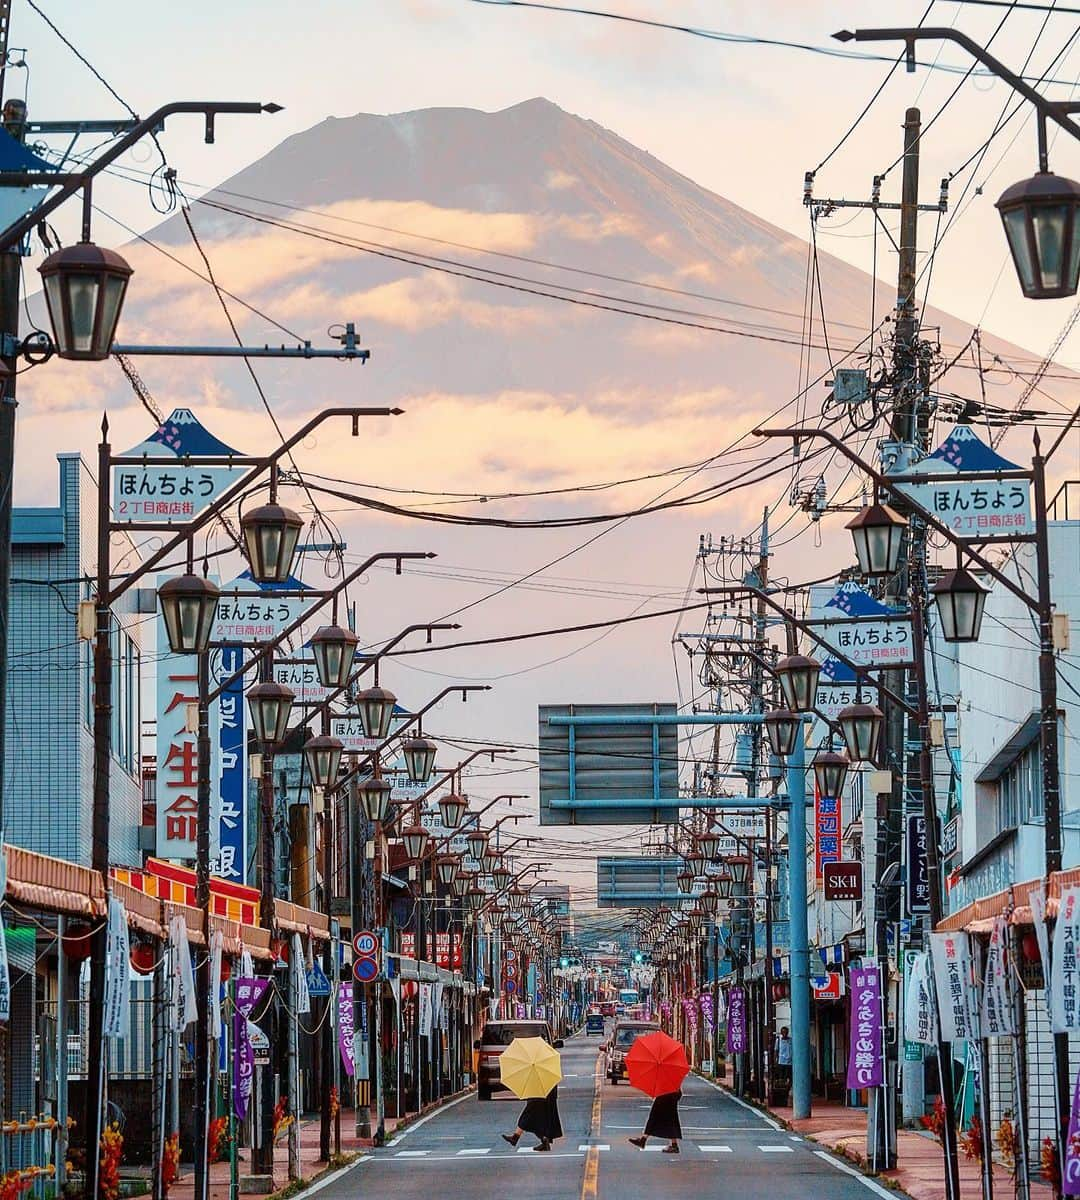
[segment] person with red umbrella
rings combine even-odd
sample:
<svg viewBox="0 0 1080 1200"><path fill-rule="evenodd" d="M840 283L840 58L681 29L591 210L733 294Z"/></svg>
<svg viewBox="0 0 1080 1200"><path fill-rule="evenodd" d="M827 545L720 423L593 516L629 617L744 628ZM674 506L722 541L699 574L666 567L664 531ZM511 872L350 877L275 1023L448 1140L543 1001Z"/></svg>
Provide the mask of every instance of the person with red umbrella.
<svg viewBox="0 0 1080 1200"><path fill-rule="evenodd" d="M680 1153L679 1141L682 1136L678 1107L682 1097L681 1084L690 1069L683 1046L660 1030L637 1037L626 1059L629 1083L654 1099L642 1134L627 1140L639 1149L644 1149L649 1137L665 1138L669 1142L662 1152L674 1154Z"/></svg>

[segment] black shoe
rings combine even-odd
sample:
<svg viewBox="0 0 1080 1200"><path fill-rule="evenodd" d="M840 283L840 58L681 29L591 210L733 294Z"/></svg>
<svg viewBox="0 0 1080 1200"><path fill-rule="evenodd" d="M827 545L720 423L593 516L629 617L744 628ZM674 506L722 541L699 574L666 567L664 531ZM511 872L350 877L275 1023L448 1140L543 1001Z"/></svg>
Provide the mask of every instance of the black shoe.
<svg viewBox="0 0 1080 1200"><path fill-rule="evenodd" d="M676 1143L671 1143L663 1149L663 1153L674 1154L680 1153L680 1146Z"/></svg>
<svg viewBox="0 0 1080 1200"><path fill-rule="evenodd" d="M519 1140L520 1135L516 1134L502 1134L502 1139L512 1146L516 1146Z"/></svg>
<svg viewBox="0 0 1080 1200"><path fill-rule="evenodd" d="M642 1135L637 1137L629 1137L628 1142L638 1148L644 1150L646 1143L646 1138Z"/></svg>
<svg viewBox="0 0 1080 1200"><path fill-rule="evenodd" d="M543 1152L550 1151L552 1148L551 1142L547 1140L542 1140L539 1144L533 1147L533 1150L537 1152Z"/></svg>

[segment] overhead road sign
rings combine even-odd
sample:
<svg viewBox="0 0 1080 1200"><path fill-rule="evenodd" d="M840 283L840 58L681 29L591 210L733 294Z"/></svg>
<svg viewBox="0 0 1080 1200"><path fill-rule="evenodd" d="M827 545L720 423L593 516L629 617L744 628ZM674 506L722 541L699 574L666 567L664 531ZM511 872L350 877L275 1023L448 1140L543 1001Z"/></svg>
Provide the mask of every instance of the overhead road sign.
<svg viewBox="0 0 1080 1200"><path fill-rule="evenodd" d="M677 857L639 856L618 856L597 859L597 907L602 908L646 908L674 905L681 899L676 878L682 867L682 860Z"/></svg>

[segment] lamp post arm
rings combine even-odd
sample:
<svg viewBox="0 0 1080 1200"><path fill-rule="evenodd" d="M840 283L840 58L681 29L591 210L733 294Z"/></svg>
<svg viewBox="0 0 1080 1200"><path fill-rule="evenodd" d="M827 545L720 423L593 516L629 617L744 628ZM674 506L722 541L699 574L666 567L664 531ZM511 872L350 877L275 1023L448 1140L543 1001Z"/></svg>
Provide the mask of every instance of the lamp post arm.
<svg viewBox="0 0 1080 1200"><path fill-rule="evenodd" d="M901 40L906 43L909 72L915 70L914 43L918 41L950 41L960 46L992 73L1006 82L1016 91L1034 105L1039 115L1039 143L1040 171L1047 171L1046 148L1046 119L1054 122L1076 139L1080 141L1080 126L1068 116L1069 110L1076 111L1072 104L1050 101L969 36L955 29L942 27L923 28L892 28L843 30L832 36L842 42L896 41Z"/></svg>
<svg viewBox="0 0 1080 1200"><path fill-rule="evenodd" d="M403 410L390 408L362 408L334 407L319 412L267 457L259 460L253 470L228 489L192 521L178 528L178 533L129 573L119 579L98 601L100 605L111 605L139 580L156 569L159 564L181 547L198 531L221 513L231 503L250 487L254 479L271 468L324 422L334 417L349 416L353 418L354 437L358 435L358 421L360 417L390 416L401 415ZM103 442L100 448L112 466L112 458L108 456L108 445ZM99 488L108 489L109 480L99 480ZM102 426L103 437L108 435L108 424L106 419ZM112 523L112 528L123 529L125 525Z"/></svg>
<svg viewBox="0 0 1080 1200"><path fill-rule="evenodd" d="M906 493L900 493L905 501L922 520L1004 586L1034 613L1039 614L1039 604L1018 585L1014 583L983 555L936 518L932 513ZM785 437L799 440L814 438L824 439L850 461L864 471L883 489L897 490L897 480L877 470L867 463L831 432L821 429L804 428L760 429L753 430L754 435L766 438ZM1036 514L1036 520L1042 519L1040 514ZM1029 537L1021 540L1035 540Z"/></svg>
<svg viewBox="0 0 1080 1200"><path fill-rule="evenodd" d="M751 585L737 585L725 587L697 589L702 594L749 594L758 597L769 607L783 617L788 624L804 633L818 645L824 646L830 655L846 665L861 676L872 676L872 669L856 663L839 652L832 646L807 623L794 616L791 612L765 592ZM917 715L916 710L902 698L880 681L876 685L884 696L888 696L896 705L914 719Z"/></svg>
<svg viewBox="0 0 1080 1200"><path fill-rule="evenodd" d="M775 668L767 659L751 649L741 649L739 650L723 650L714 652L720 657L731 657L744 656L751 659L760 666L773 678L779 678ZM840 726L816 707L811 710L821 722L827 726L832 734L837 735L841 733Z"/></svg>
<svg viewBox="0 0 1080 1200"><path fill-rule="evenodd" d="M407 732L411 725L420 720L424 714L436 705L449 694L460 691L464 697L469 691L483 691L490 690L489 685L459 685L445 688L416 712L409 715L399 728L392 733L374 749L366 753L354 768L336 782L333 790L337 791L368 767L374 761L377 766L382 751ZM414 802L425 799L433 790L474 757L489 751L477 752L458 767L443 775L437 783Z"/></svg>
<svg viewBox="0 0 1080 1200"><path fill-rule="evenodd" d="M402 560L427 559L435 557L434 552L380 552L370 556L322 596L315 605L302 613L273 639L261 647L258 652L218 685L209 695L207 703L212 703L224 692L253 668L257 667L273 653L274 649L294 633L318 611L343 591L354 580L376 562L386 559Z"/></svg>
<svg viewBox="0 0 1080 1200"><path fill-rule="evenodd" d="M474 751L454 767L442 773L438 779L423 793L412 802L418 806L436 791L441 786L473 761L484 755L490 755L493 762L496 754L512 753L512 751L496 747L491 747ZM451 691L482 690L490 690L487 684L466 689L451 688L446 690L443 695Z"/></svg>
<svg viewBox="0 0 1080 1200"><path fill-rule="evenodd" d="M277 113L282 107L274 103L242 102L175 101L162 106L138 122L82 171L63 174L59 177L63 182L59 190L21 218L0 231L0 252L14 248L24 236L67 199L88 184L90 180L119 158L148 133L161 127L170 115L200 113L206 116L206 141L211 144L214 139L214 120L217 114L240 114ZM49 185L51 173L41 172L33 174L33 182Z"/></svg>

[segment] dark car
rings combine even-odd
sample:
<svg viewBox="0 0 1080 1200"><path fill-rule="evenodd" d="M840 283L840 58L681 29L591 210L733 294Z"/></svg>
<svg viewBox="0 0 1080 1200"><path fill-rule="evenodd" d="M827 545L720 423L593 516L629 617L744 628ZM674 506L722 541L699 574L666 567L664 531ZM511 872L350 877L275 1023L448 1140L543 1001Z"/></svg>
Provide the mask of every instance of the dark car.
<svg viewBox="0 0 1080 1200"><path fill-rule="evenodd" d="M657 1023L641 1021L617 1021L607 1047L607 1059L606 1068L608 1077L613 1085L626 1076L625 1057L638 1036L656 1031L661 1027Z"/></svg>
<svg viewBox="0 0 1080 1200"><path fill-rule="evenodd" d="M585 1024L585 1032L588 1037L596 1033L603 1037L605 1030L605 1021L601 1012L587 1014Z"/></svg>
<svg viewBox="0 0 1080 1200"><path fill-rule="evenodd" d="M547 1022L535 1020L497 1020L488 1022L481 1037L474 1042L474 1048L478 1051L477 1072L477 1093L479 1101L491 1101L493 1092L505 1089L501 1081L498 1059L503 1051L517 1038L539 1037L559 1049L564 1043L560 1040L553 1040Z"/></svg>

